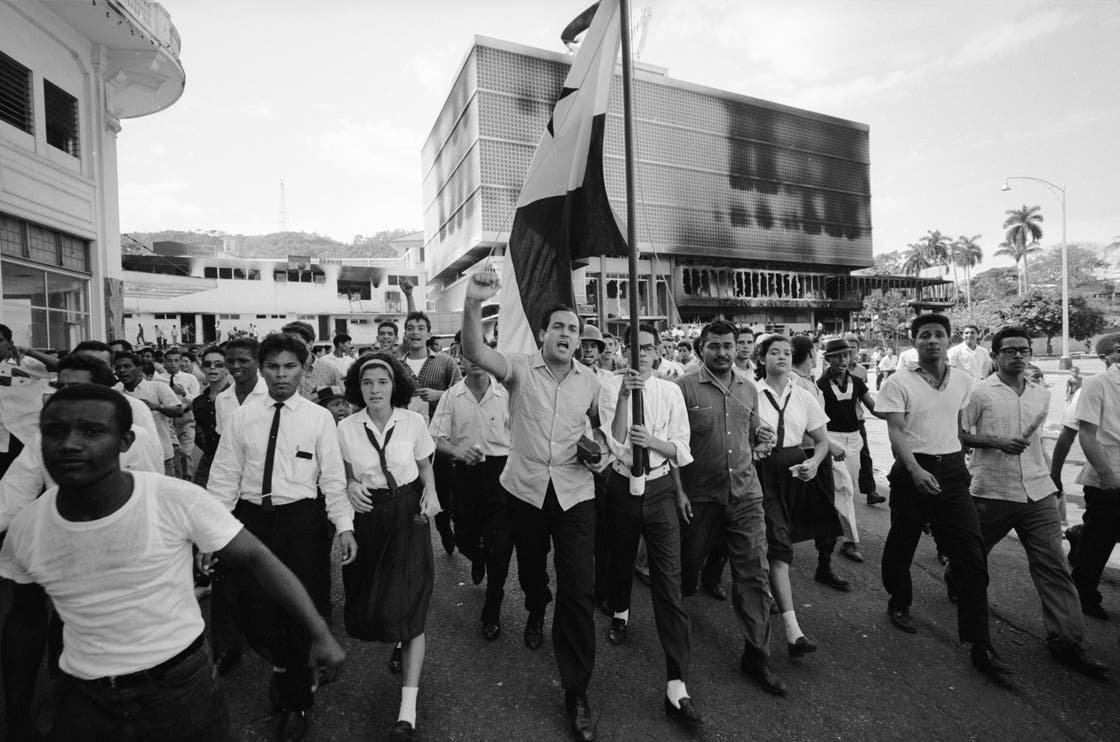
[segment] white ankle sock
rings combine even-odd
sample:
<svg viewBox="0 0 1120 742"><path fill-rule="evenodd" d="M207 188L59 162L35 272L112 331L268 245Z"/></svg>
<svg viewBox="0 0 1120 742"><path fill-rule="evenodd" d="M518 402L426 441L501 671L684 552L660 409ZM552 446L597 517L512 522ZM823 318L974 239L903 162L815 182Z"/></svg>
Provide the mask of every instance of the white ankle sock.
<svg viewBox="0 0 1120 742"><path fill-rule="evenodd" d="M674 707L679 708L681 699L689 696L684 681L677 679L668 681L666 693L668 699Z"/></svg>
<svg viewBox="0 0 1120 742"><path fill-rule="evenodd" d="M415 729L416 723L416 704L418 693L418 687L406 687L401 688L401 703L398 717L398 721L408 721Z"/></svg>
<svg viewBox="0 0 1120 742"><path fill-rule="evenodd" d="M804 635L797 622L795 611L792 610L781 613L785 628L788 643L794 643L796 640Z"/></svg>
<svg viewBox="0 0 1120 742"><path fill-rule="evenodd" d="M628 623L629 612L629 608L627 610L619 612L614 612L613 618L620 619Z"/></svg>

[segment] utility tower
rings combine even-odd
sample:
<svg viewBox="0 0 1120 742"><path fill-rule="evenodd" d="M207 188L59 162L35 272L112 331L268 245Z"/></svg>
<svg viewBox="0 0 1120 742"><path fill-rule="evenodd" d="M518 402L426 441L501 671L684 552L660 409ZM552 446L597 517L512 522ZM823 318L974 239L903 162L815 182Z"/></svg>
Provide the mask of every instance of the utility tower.
<svg viewBox="0 0 1120 742"><path fill-rule="evenodd" d="M279 221L279 231L284 232L288 231L288 217L286 205L285 186L284 181L281 179L280 184Z"/></svg>

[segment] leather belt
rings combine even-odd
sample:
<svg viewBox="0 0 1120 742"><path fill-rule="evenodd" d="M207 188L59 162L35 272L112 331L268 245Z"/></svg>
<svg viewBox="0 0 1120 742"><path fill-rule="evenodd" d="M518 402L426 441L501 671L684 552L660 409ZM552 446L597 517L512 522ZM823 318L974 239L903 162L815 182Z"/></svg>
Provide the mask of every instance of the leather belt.
<svg viewBox="0 0 1120 742"><path fill-rule="evenodd" d="M670 465L666 462L659 466L654 468L645 475L646 482L650 482L670 473ZM631 475L629 468L616 459L611 465L614 471L623 477L629 479Z"/></svg>
<svg viewBox="0 0 1120 742"><path fill-rule="evenodd" d="M161 679L168 672L202 647L204 643L204 634L201 634L184 649L172 657L150 668L132 673L118 676L108 676L100 678L83 680L101 687L117 689L132 687L148 681Z"/></svg>

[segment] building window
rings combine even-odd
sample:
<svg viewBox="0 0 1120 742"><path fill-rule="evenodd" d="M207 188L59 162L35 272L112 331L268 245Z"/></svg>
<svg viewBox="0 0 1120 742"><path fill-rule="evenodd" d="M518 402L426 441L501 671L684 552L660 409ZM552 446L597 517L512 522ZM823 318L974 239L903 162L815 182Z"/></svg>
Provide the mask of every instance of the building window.
<svg viewBox="0 0 1120 742"><path fill-rule="evenodd" d="M205 266L203 270L203 274L204 278L214 279L218 278L218 268L214 266Z"/></svg>
<svg viewBox="0 0 1120 742"><path fill-rule="evenodd" d="M88 278L5 260L0 267L3 294L2 313L5 323L12 329L14 341L18 344L27 344L34 347L67 350L88 337L89 329L88 296Z"/></svg>
<svg viewBox="0 0 1120 742"><path fill-rule="evenodd" d="M79 157L78 118L78 102L76 98L52 83L44 80L45 125L47 143L75 157Z"/></svg>
<svg viewBox="0 0 1120 742"><path fill-rule="evenodd" d="M10 57L0 52L0 120L5 122L29 134L33 133L31 82L31 71Z"/></svg>

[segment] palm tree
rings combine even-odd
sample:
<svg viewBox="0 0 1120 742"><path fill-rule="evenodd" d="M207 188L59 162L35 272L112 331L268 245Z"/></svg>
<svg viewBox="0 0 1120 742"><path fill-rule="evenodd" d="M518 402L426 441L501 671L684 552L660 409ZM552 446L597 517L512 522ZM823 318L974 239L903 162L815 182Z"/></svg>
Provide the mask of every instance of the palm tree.
<svg viewBox="0 0 1120 742"><path fill-rule="evenodd" d="M928 268L930 264L927 258L927 254L923 247L920 243L912 243L907 246L907 250L904 254L901 268L904 275L920 276L922 270Z"/></svg>
<svg viewBox="0 0 1120 742"><path fill-rule="evenodd" d="M954 295L958 292L956 272L956 264L951 258L952 244L947 236L942 234L939 230L929 230L926 235L922 237L919 243L930 266L941 266L944 273L951 265L954 277Z"/></svg>
<svg viewBox="0 0 1120 742"><path fill-rule="evenodd" d="M981 235L968 236L962 235L952 244L953 263L964 268L966 275L966 301L971 315L971 268L983 261L983 252L978 243Z"/></svg>
<svg viewBox="0 0 1120 742"><path fill-rule="evenodd" d="M1027 263L1027 256L1041 251L1037 244L1043 235L1041 224L1044 218L1040 212L1040 205L1028 206L1024 204L1021 208L1006 211L1007 216L1003 225L1006 231L1005 236L1006 242L1015 248L1018 253L1018 258L1013 254L1009 253L1016 261L1017 265L1020 258L1023 264L1022 268L1023 276L1022 287L1029 290L1029 283Z"/></svg>
<svg viewBox="0 0 1120 742"><path fill-rule="evenodd" d="M1036 243L1021 246L1015 243L1007 242L1002 242L994 254L997 256L1006 256L1012 258L1018 271L1020 260L1023 263L1022 270L1018 277L1019 278L1017 290L1020 297L1025 293L1025 289L1029 287L1027 280L1027 256L1038 254L1041 250Z"/></svg>

